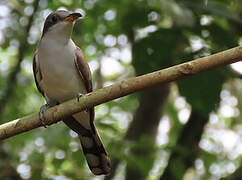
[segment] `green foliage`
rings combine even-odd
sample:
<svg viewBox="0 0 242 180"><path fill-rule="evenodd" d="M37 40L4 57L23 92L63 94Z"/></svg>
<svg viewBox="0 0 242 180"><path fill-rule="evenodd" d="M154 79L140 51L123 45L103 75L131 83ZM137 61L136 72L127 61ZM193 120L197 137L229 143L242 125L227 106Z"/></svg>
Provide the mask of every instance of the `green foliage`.
<svg viewBox="0 0 242 180"><path fill-rule="evenodd" d="M172 54L174 54L181 36L180 32L177 30L159 29L159 30L153 33L152 33L147 37L138 41L134 46L133 49L133 55L134 53L133 60L133 64L135 68L137 75L140 75L148 73L162 68L162 67L166 67L172 63L173 58Z"/></svg>
<svg viewBox="0 0 242 180"><path fill-rule="evenodd" d="M186 97L186 99L190 105L191 105L194 110L200 112L205 116L211 112L211 109L215 109L218 106L220 98L220 94L225 78L221 71L217 70L213 70L208 72L199 74L199 75L187 78L183 80L178 81L177 83L179 88L179 92L180 92L182 96Z"/></svg>

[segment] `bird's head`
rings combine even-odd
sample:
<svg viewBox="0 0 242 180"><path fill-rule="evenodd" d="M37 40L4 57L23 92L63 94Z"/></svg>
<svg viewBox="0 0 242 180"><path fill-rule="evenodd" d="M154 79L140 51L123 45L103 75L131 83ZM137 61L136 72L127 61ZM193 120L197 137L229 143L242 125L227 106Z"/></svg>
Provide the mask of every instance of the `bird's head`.
<svg viewBox="0 0 242 180"><path fill-rule="evenodd" d="M82 17L82 14L78 13L73 13L63 10L59 10L54 12L53 12L50 14L48 16L45 21L42 36L42 38L46 36L48 36L48 38L53 37L53 38L57 38L62 37L60 38L68 39L70 38L75 21Z"/></svg>

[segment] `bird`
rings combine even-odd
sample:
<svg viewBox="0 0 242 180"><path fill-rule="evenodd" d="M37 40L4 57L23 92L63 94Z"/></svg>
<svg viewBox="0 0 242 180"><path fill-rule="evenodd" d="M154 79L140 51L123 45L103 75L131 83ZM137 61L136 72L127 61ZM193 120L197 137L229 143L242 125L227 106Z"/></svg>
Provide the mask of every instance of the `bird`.
<svg viewBox="0 0 242 180"><path fill-rule="evenodd" d="M81 49L77 46L75 44L71 38L71 36L75 22L83 16L81 13L67 11L65 10L57 10L57 11L50 13L47 17L45 21L41 38L34 54L33 63L33 69L34 79L38 90L45 97L46 104L41 107L39 114L41 123L45 126L44 121L44 113L48 108L77 97L77 99L84 94L93 91L92 82L92 78L89 66L85 59L84 55ZM89 109L76 113L70 116L61 120L71 129L78 134L83 152L90 170L95 175L106 175L110 173L111 169L110 161L105 150L97 130L94 123L94 108L89 108Z"/></svg>

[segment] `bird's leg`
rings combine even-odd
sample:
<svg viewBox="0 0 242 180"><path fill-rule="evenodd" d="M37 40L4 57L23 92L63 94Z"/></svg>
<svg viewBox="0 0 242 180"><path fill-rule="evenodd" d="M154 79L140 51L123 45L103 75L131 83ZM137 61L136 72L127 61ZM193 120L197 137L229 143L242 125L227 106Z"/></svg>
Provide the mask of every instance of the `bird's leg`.
<svg viewBox="0 0 242 180"><path fill-rule="evenodd" d="M79 93L78 93L76 97L78 102L80 101L80 98L85 94Z"/></svg>
<svg viewBox="0 0 242 180"><path fill-rule="evenodd" d="M50 107L48 103L46 104L42 106L41 106L39 114L39 116L42 126L44 126L46 129L46 125L44 121L45 119L44 114L49 107Z"/></svg>
<svg viewBox="0 0 242 180"><path fill-rule="evenodd" d="M79 102L81 97L85 94L81 93L78 93L76 97L77 97L77 101ZM87 112L90 110L86 109L84 110Z"/></svg>
<svg viewBox="0 0 242 180"><path fill-rule="evenodd" d="M47 128L45 122L44 123L45 119L44 114L48 108L52 107L58 104L58 102L53 101L49 101L51 102L48 102L44 105L40 107L39 117L42 125L46 128Z"/></svg>

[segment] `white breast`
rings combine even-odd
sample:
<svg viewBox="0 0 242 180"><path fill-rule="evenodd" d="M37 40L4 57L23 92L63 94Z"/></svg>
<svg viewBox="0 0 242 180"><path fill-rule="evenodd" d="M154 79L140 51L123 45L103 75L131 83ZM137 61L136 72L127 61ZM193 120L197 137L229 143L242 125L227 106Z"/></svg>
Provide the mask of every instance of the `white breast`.
<svg viewBox="0 0 242 180"><path fill-rule="evenodd" d="M39 84L45 93L48 99L55 100L61 102L65 101L74 97L79 93L85 93L86 91L84 84L81 80L79 75L75 66L75 52L76 46L71 39L67 44L57 43L51 40L46 39L40 42L38 49L38 60L41 71L42 76L42 80Z"/></svg>

